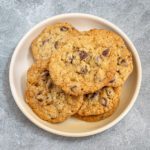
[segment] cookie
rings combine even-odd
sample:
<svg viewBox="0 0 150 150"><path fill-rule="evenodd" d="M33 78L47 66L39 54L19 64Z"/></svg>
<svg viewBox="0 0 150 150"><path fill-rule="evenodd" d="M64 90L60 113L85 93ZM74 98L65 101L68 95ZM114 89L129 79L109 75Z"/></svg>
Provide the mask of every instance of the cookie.
<svg viewBox="0 0 150 150"><path fill-rule="evenodd" d="M91 29L91 30L83 32L83 33L88 35L92 37L94 37L94 39L98 44L99 45L101 44L101 40L104 40L107 44L108 47L112 47L117 48L122 46L123 44L124 46L124 42L122 38L116 33L112 31L104 29Z"/></svg>
<svg viewBox="0 0 150 150"><path fill-rule="evenodd" d="M99 30L98 29L94 29L87 32L85 33L95 37L95 41L96 40L98 44L101 38L102 38L108 43L109 47L114 47L115 50L116 48L117 60L117 67L116 72L114 77L110 82L108 85L108 86L112 86L117 87L123 85L125 81L126 81L128 77L131 73L133 69L133 64L132 55L130 51L129 51L122 38L117 34L115 32L103 29Z"/></svg>
<svg viewBox="0 0 150 150"><path fill-rule="evenodd" d="M56 85L57 85L63 89L66 93L73 95L81 95L83 94L95 92L95 91L100 89L106 85L107 85L109 81L113 79L116 69L116 56L115 51L113 48L109 47L107 42L106 42L102 38L100 44L97 44L97 41L94 40L94 38L88 35L84 34L80 34L80 35L70 38L66 44L62 46L60 51L56 51L51 55L50 60L49 68L51 75L52 79Z"/></svg>
<svg viewBox="0 0 150 150"><path fill-rule="evenodd" d="M111 116L116 110L119 104L119 100L117 104L116 102L116 106L115 104L114 109L112 109L109 111L103 114L97 115L85 116L81 116L78 114L76 114L73 116L81 120L89 122L94 122L103 120Z"/></svg>
<svg viewBox="0 0 150 150"><path fill-rule="evenodd" d="M68 36L73 36L79 33L73 26L67 23L57 23L53 25L51 25L45 28L37 38L32 42L31 47L32 53L35 60L39 60L48 59L51 55L52 52L58 49L60 45L62 45L67 41L66 38L70 37Z"/></svg>
<svg viewBox="0 0 150 150"><path fill-rule="evenodd" d="M111 114L118 104L120 99L120 87L115 88L113 87L105 87L100 90L94 93L90 94L88 94L84 95L83 99L83 103L81 107L78 111L77 114L81 116L87 116L100 115L99 118L104 116L104 118L106 114Z"/></svg>
<svg viewBox="0 0 150 150"><path fill-rule="evenodd" d="M117 68L114 78L109 82L108 86L118 87L119 86L123 85L131 73L132 73L133 69L133 62L131 53L125 45L123 45L117 49Z"/></svg>
<svg viewBox="0 0 150 150"><path fill-rule="evenodd" d="M32 65L28 71L27 76L27 87L25 95L26 97L26 101L35 113L42 119L52 123L57 123L62 122L72 115L76 113L81 106L83 100L82 96L71 96L66 94L59 88L55 85L53 83L50 76L48 69L48 61L37 61L36 63Z"/></svg>

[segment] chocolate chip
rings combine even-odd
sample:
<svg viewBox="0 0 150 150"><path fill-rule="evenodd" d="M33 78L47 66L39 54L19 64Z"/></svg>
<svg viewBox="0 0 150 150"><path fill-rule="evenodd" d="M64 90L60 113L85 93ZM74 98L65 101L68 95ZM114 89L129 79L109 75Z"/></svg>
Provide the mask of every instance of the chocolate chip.
<svg viewBox="0 0 150 150"><path fill-rule="evenodd" d="M83 51L79 51L80 60L83 60L88 57L88 56L87 52Z"/></svg>
<svg viewBox="0 0 150 150"><path fill-rule="evenodd" d="M80 71L81 74L85 74L89 71L88 70L86 66L84 67L82 67Z"/></svg>
<svg viewBox="0 0 150 150"><path fill-rule="evenodd" d="M51 81L52 80L48 80L46 85L47 89L48 89L52 88L52 84L53 85Z"/></svg>
<svg viewBox="0 0 150 150"><path fill-rule="evenodd" d="M91 100L92 99L96 97L97 95L98 97L98 92L96 92L90 95Z"/></svg>
<svg viewBox="0 0 150 150"><path fill-rule="evenodd" d="M48 106L52 104L50 103L45 104Z"/></svg>
<svg viewBox="0 0 150 150"><path fill-rule="evenodd" d="M48 70L44 70L41 75L42 76L49 76L49 71Z"/></svg>
<svg viewBox="0 0 150 150"><path fill-rule="evenodd" d="M89 96L89 94L85 94L85 97L88 98Z"/></svg>
<svg viewBox="0 0 150 150"><path fill-rule="evenodd" d="M36 94L39 95L43 93L40 91Z"/></svg>
<svg viewBox="0 0 150 150"><path fill-rule="evenodd" d="M36 83L35 82L35 86L38 86L40 84Z"/></svg>
<svg viewBox="0 0 150 150"><path fill-rule="evenodd" d="M89 94L85 94L85 97L88 99L94 99L97 95L98 97L99 92L97 90L97 92Z"/></svg>
<svg viewBox="0 0 150 150"><path fill-rule="evenodd" d="M59 29L62 31L68 31L70 29L67 27L63 26Z"/></svg>
<svg viewBox="0 0 150 150"><path fill-rule="evenodd" d="M73 86L70 87L70 88L72 92L76 92L77 86L75 85Z"/></svg>
<svg viewBox="0 0 150 150"><path fill-rule="evenodd" d="M36 99L40 102L43 102L43 99Z"/></svg>
<svg viewBox="0 0 150 150"><path fill-rule="evenodd" d="M41 91L37 93L35 99L36 97L36 100L40 101L38 102L43 102L44 99L45 101L45 96L43 95Z"/></svg>
<svg viewBox="0 0 150 150"><path fill-rule="evenodd" d="M42 45L43 45L48 42L49 42L49 39L44 39L46 40L42 41Z"/></svg>
<svg viewBox="0 0 150 150"><path fill-rule="evenodd" d="M90 68L86 65L84 66L83 66L80 68L81 67L77 68L77 73L82 74L86 74L89 70L90 72Z"/></svg>
<svg viewBox="0 0 150 150"><path fill-rule="evenodd" d="M49 71L47 70L46 70L42 72L41 76L43 81L47 80L47 79L49 75Z"/></svg>
<svg viewBox="0 0 150 150"><path fill-rule="evenodd" d="M117 61L117 64L120 65L127 66L127 64L126 60L120 57L119 57Z"/></svg>
<svg viewBox="0 0 150 150"><path fill-rule="evenodd" d="M47 101L46 104L48 106L53 104L53 101L49 101L51 102Z"/></svg>
<svg viewBox="0 0 150 150"><path fill-rule="evenodd" d="M102 55L106 57L110 54L109 53L110 49L108 48L104 50L103 49Z"/></svg>
<svg viewBox="0 0 150 150"><path fill-rule="evenodd" d="M108 97L114 96L113 95L114 93L112 89L110 88L106 88L106 93Z"/></svg>
<svg viewBox="0 0 150 150"><path fill-rule="evenodd" d="M116 80L114 79L113 79L108 82L111 83L112 83Z"/></svg>
<svg viewBox="0 0 150 150"><path fill-rule="evenodd" d="M59 43L58 45L58 41L57 40L54 44L55 49L58 49Z"/></svg>
<svg viewBox="0 0 150 150"><path fill-rule="evenodd" d="M108 102L106 98L101 98L100 100L101 106L102 104L105 108L107 106Z"/></svg>
<svg viewBox="0 0 150 150"><path fill-rule="evenodd" d="M120 70L115 71L120 75L122 74L120 71Z"/></svg>
<svg viewBox="0 0 150 150"><path fill-rule="evenodd" d="M39 92L41 93L37 93L36 99L40 102L44 101L43 100L43 96L41 94L43 93Z"/></svg>

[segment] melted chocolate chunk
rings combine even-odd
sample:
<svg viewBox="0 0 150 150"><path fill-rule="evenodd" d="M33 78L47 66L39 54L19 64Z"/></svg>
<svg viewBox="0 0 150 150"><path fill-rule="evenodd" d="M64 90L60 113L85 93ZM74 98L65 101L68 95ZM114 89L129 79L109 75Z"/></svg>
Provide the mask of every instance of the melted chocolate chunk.
<svg viewBox="0 0 150 150"><path fill-rule="evenodd" d="M42 77L45 76L49 76L49 71L48 70L44 70L41 75Z"/></svg>
<svg viewBox="0 0 150 150"><path fill-rule="evenodd" d="M88 56L87 52L83 51L79 51L80 60L83 60L88 57Z"/></svg>
<svg viewBox="0 0 150 150"><path fill-rule="evenodd" d="M91 100L92 99L96 97L97 95L98 97L98 92L96 92L90 95Z"/></svg>
<svg viewBox="0 0 150 150"><path fill-rule="evenodd" d="M87 67L85 66L86 67L82 67L79 73L82 74L86 74L88 71Z"/></svg>
<svg viewBox="0 0 150 150"><path fill-rule="evenodd" d="M102 55L106 57L110 54L109 53L110 49L108 48L104 50L103 49Z"/></svg>
<svg viewBox="0 0 150 150"><path fill-rule="evenodd" d="M41 99L36 99L40 102L43 102L43 100Z"/></svg>
<svg viewBox="0 0 150 150"><path fill-rule="evenodd" d="M46 70L42 72L41 76L43 81L46 81L48 79L49 75L49 72L50 71Z"/></svg>
<svg viewBox="0 0 150 150"><path fill-rule="evenodd" d="M60 29L60 30L65 32L69 30L69 28L64 26L63 25Z"/></svg>
<svg viewBox="0 0 150 150"><path fill-rule="evenodd" d="M70 87L70 88L72 92L76 92L77 86L75 85L73 86Z"/></svg>
<svg viewBox="0 0 150 150"><path fill-rule="evenodd" d="M114 79L113 79L108 82L111 83L112 83L116 80Z"/></svg>
<svg viewBox="0 0 150 150"><path fill-rule="evenodd" d="M94 99L97 95L98 97L98 93L100 92L94 92L96 93L86 94L85 93L85 97L88 99Z"/></svg>
<svg viewBox="0 0 150 150"><path fill-rule="evenodd" d="M52 84L51 80L48 80L46 85L47 89L48 89L52 88L53 84Z"/></svg>
<svg viewBox="0 0 150 150"><path fill-rule="evenodd" d="M57 40L54 44L55 49L58 49L59 45Z"/></svg>
<svg viewBox="0 0 150 150"><path fill-rule="evenodd" d="M119 57L117 61L118 66L119 65L122 65L127 66L127 64L126 60L120 57Z"/></svg>

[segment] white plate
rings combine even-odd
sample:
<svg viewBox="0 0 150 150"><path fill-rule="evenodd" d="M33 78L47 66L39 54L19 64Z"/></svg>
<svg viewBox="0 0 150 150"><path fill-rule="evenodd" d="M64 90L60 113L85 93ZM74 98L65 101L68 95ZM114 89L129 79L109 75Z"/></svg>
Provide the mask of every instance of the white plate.
<svg viewBox="0 0 150 150"><path fill-rule="evenodd" d="M64 14L53 17L46 20L40 23L31 29L22 39L19 43L14 52L11 60L9 73L9 77L10 85L13 96L16 103L20 109L25 115L28 118L35 124L41 128L49 132L60 135L74 137L80 137L87 136L99 133L111 127L117 123L126 115L133 105L138 95L141 83L141 65L139 57L137 52L134 46L127 36L117 27L113 24L101 18L92 15L75 13L76 14ZM120 105L116 112L110 117L102 121L91 123L86 122L82 121L72 118L69 119L63 123L57 124L52 124L42 120L35 115L30 108L24 101L24 95L26 79L26 72L29 67L33 62L32 56L29 48L32 41L45 27L56 22L66 22L70 23L78 29L81 30L86 30L94 28L103 28L115 31L123 37L126 43L131 51L133 55L134 63L134 68L133 72L128 79L123 88Z"/></svg>

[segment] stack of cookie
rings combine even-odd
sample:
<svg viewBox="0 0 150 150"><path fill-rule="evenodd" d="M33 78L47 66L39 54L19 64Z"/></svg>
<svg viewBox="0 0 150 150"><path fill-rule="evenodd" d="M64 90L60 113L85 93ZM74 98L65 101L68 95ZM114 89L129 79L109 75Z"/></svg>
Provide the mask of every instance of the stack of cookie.
<svg viewBox="0 0 150 150"><path fill-rule="evenodd" d="M113 114L119 105L121 90L123 84L131 73L133 69L132 55L126 46L122 38L114 32L103 29L93 29L88 31L80 32L71 25L67 23L56 23L56 24L46 27L38 37L31 43L31 49L35 62L29 69L27 73L27 86L25 94L26 96L26 101L35 113L42 119L52 123L57 123L65 121L68 118L72 116L85 121L98 121L106 118Z"/></svg>

